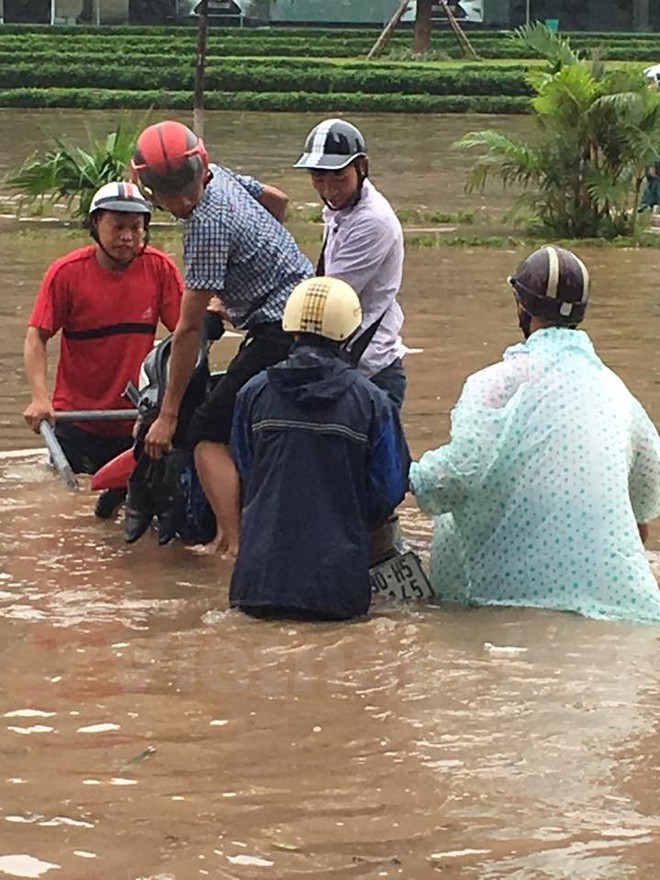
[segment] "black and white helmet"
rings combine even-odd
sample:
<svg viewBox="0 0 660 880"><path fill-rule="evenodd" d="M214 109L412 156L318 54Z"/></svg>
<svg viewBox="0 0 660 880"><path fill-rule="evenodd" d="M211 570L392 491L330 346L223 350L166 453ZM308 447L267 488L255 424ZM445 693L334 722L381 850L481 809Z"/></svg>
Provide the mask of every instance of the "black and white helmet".
<svg viewBox="0 0 660 880"><path fill-rule="evenodd" d="M90 216L97 211L103 210L151 215L153 208L151 204L142 194L136 185L130 182L119 181L105 184L94 195L89 208Z"/></svg>
<svg viewBox="0 0 660 880"><path fill-rule="evenodd" d="M319 123L308 135L305 142L303 154L293 167L314 170L340 170L359 158L367 155L366 143L361 133L356 127L344 120L333 118Z"/></svg>
<svg viewBox="0 0 660 880"><path fill-rule="evenodd" d="M583 262L572 252L560 247L549 245L536 250L521 263L515 274L508 279L522 308L530 315L546 321L567 326L576 325L584 319L589 297L590 282L589 273Z"/></svg>

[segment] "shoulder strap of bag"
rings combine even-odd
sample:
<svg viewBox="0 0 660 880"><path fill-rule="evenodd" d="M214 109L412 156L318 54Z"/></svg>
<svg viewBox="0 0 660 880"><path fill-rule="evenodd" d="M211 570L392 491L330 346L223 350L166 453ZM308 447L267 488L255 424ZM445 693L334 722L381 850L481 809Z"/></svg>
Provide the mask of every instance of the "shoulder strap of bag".
<svg viewBox="0 0 660 880"><path fill-rule="evenodd" d="M357 367L365 351L379 327L387 311L387 309L352 342L350 350L346 350L346 355L353 366Z"/></svg>
<svg viewBox="0 0 660 880"><path fill-rule="evenodd" d="M322 246L317 263L316 268L316 275L317 277L325 275L325 255L328 239L328 231L326 227L324 235Z"/></svg>

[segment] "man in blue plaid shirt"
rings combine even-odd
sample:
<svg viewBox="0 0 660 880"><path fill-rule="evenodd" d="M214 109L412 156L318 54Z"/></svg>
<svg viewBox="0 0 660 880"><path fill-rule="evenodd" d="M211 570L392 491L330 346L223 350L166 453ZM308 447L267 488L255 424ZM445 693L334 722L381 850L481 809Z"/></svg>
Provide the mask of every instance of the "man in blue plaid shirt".
<svg viewBox="0 0 660 880"><path fill-rule="evenodd" d="M187 438L195 453L195 463L205 492L216 516L219 531L207 551L221 550L234 557L238 549L240 481L228 447L236 392L254 375L287 356L292 340L281 328L283 308L291 291L302 280L315 274L311 265L282 223L287 197L277 189L209 163L203 142L187 127L171 120L147 127L140 135L132 164L135 177L150 192L155 203L184 222L185 289L179 322L174 333L168 381L159 416L146 436L145 451L155 459L170 451L177 424L180 405L197 357L204 315L211 298L218 295L233 326L248 331L241 347L207 401L194 413Z"/></svg>

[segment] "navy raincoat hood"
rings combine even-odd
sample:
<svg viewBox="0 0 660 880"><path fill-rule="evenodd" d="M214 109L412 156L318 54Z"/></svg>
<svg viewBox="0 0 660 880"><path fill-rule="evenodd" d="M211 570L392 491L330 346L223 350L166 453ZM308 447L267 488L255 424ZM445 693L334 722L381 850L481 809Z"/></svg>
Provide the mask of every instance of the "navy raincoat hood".
<svg viewBox="0 0 660 880"><path fill-rule="evenodd" d="M331 404L340 399L351 386L355 384L358 374L344 358L337 345L329 342L327 344L316 346L305 343L297 344L286 360L269 368L268 373L269 382L274 390L302 406L322 406Z"/></svg>

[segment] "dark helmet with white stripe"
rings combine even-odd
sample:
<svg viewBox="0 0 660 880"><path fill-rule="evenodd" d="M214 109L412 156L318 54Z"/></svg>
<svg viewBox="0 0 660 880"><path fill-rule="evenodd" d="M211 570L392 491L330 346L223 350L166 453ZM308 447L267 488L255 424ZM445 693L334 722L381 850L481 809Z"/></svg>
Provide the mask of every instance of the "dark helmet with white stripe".
<svg viewBox="0 0 660 880"><path fill-rule="evenodd" d="M317 125L308 135L305 142L303 154L293 167L314 170L340 170L360 158L367 156L366 142L358 129L347 121L341 119L333 118L324 121Z"/></svg>
<svg viewBox="0 0 660 880"><path fill-rule="evenodd" d="M588 270L582 261L570 251L560 247L549 245L536 250L521 263L515 274L508 279L514 289L516 298L523 310L529 315L550 323L566 326L574 326L580 323L584 318L589 296L590 280Z"/></svg>

